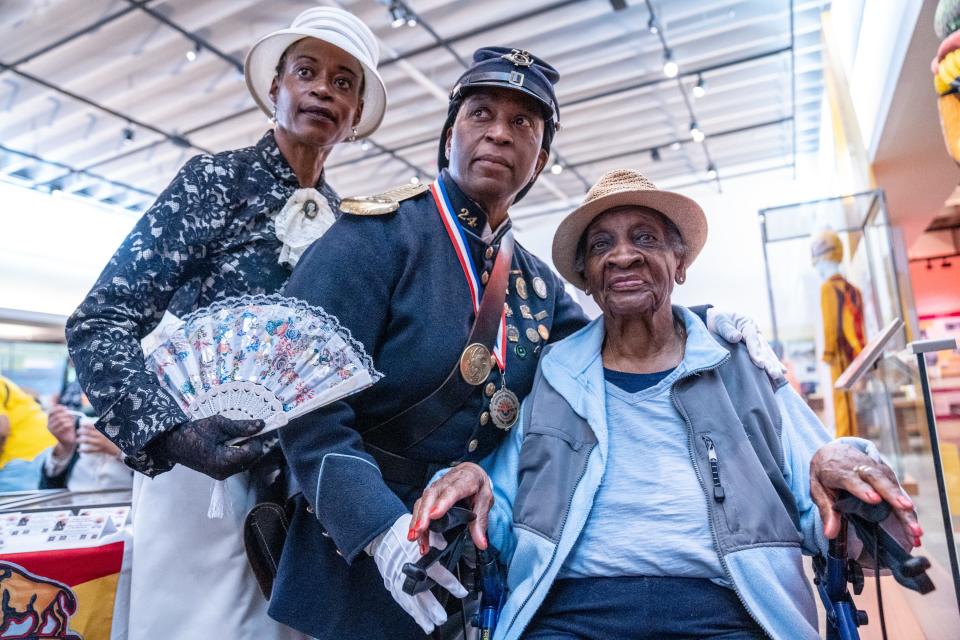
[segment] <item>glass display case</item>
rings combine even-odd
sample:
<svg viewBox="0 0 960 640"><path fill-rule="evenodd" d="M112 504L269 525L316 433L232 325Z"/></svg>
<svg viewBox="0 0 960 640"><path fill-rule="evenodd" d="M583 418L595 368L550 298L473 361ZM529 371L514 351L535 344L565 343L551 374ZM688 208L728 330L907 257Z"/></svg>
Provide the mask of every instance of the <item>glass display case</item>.
<svg viewBox="0 0 960 640"><path fill-rule="evenodd" d="M760 210L760 219L774 339L783 352L783 358L790 370L792 382L825 424L836 427L840 435L854 434L872 438L885 454L898 459L902 443L895 429L898 410L904 410L919 395L913 386L889 388L884 383L900 365L879 365L892 371L884 376L867 376L858 388L846 395L833 389L835 381L860 349L885 326L899 317L906 325L888 346L887 354L902 350L913 334L912 319L916 315L909 310L909 289L904 296L902 273L894 243L881 190ZM895 406L894 398L905 400L906 404ZM836 354L848 350L846 361Z"/></svg>
<svg viewBox="0 0 960 640"><path fill-rule="evenodd" d="M927 597L905 592L903 597L914 611L938 610L939 622L918 613L915 621L927 637L941 637L935 626L948 623L960 629L960 621L952 582L946 532L944 528L917 361L906 345L919 336L905 252L890 225L882 191L871 191L852 195L763 209L759 213L775 348L781 349L791 382L826 426L843 434L844 411L849 412L850 432L874 442L913 498L925 533L920 552L934 563L930 575L938 589ZM867 344L898 319L903 321L871 368L845 393L834 388L836 380L849 363L839 367L831 359L831 351L837 351L838 334L850 335L848 342ZM950 432L941 432L941 445L954 531L960 530L960 438L954 439Z"/></svg>

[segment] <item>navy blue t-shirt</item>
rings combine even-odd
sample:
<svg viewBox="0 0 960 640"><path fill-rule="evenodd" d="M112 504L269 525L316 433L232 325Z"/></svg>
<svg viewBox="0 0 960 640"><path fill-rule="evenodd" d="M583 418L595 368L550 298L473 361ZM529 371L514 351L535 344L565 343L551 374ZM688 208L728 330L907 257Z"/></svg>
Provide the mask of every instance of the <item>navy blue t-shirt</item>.
<svg viewBox="0 0 960 640"><path fill-rule="evenodd" d="M604 367L604 377L605 381L613 384L628 393L636 393L656 385L673 372L675 368L653 373L630 373L613 370Z"/></svg>

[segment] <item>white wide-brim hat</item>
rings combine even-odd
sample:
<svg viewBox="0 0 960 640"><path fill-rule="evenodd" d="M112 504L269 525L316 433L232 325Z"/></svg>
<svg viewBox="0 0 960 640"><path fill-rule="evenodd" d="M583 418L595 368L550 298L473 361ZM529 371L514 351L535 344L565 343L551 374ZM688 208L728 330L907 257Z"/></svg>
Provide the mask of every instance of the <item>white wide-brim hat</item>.
<svg viewBox="0 0 960 640"><path fill-rule="evenodd" d="M289 28L276 31L260 39L247 54L244 66L246 84L256 103L266 115L273 116L273 102L269 94L279 60L290 45L304 38L314 38L330 44L350 55L360 63L364 71L363 113L360 121L356 126L358 138L369 136L379 127L385 113L387 100L385 85L377 70L379 59L379 48L376 38L368 26L350 12L334 7L315 7L298 14Z"/></svg>
<svg viewBox="0 0 960 640"><path fill-rule="evenodd" d="M660 190L649 180L637 171L618 169L606 173L588 192L582 204L565 218L558 227L553 240L552 251L554 266L565 279L583 291L587 284L583 275L577 270L576 259L578 245L591 222L606 211L623 206L646 207L659 212L675 224L687 248L685 262L688 267L695 260L706 242L708 229L706 217L701 207L693 200L679 193Z"/></svg>

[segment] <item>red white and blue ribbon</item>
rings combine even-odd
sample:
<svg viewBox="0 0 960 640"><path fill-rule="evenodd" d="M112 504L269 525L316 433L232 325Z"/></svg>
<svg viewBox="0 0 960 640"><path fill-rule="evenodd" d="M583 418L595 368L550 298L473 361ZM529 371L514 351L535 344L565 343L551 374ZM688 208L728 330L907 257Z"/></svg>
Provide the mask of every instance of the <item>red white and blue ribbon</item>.
<svg viewBox="0 0 960 640"><path fill-rule="evenodd" d="M442 221L466 277L475 316L479 311L481 287L474 263L470 255L464 230L457 217L453 215L449 198L441 180L438 178L432 183L430 188ZM506 339L505 310L502 312L493 353L501 372L505 371L506 359L505 351Z"/></svg>

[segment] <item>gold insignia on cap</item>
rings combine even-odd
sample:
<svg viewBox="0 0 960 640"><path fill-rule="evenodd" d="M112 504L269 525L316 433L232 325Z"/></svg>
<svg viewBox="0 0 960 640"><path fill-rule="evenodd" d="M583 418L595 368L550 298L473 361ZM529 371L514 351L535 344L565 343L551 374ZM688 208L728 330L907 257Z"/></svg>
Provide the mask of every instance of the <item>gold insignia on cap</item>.
<svg viewBox="0 0 960 640"><path fill-rule="evenodd" d="M501 58L505 59L516 66L530 67L534 61L532 56L525 50L514 49L508 54L502 55Z"/></svg>
<svg viewBox="0 0 960 640"><path fill-rule="evenodd" d="M429 184L420 183L416 184L405 184L377 195L365 196L356 196L345 198L341 201L340 208L343 212L355 215L382 215L396 211L402 201L412 198L429 190Z"/></svg>

